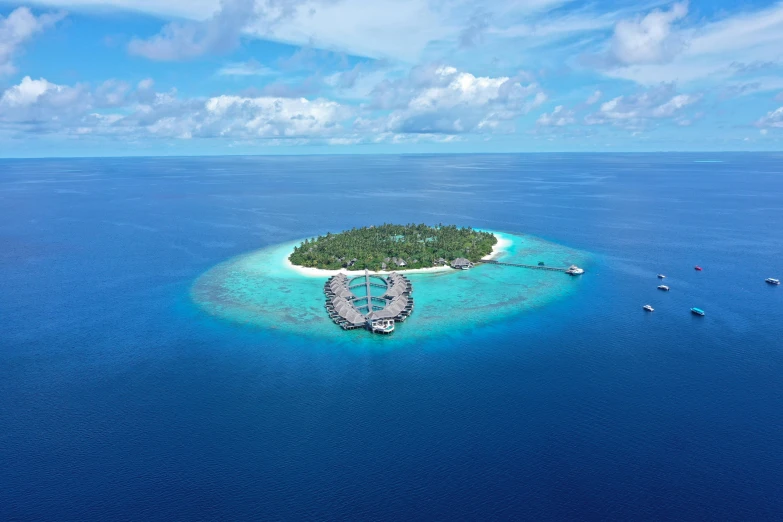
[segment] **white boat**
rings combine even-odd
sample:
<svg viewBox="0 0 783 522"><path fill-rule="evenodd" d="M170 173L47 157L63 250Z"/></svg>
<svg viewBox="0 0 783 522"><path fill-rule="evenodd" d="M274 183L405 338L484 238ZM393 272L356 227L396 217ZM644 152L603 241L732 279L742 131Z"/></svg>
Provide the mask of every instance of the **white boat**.
<svg viewBox="0 0 783 522"><path fill-rule="evenodd" d="M666 276L662 274L658 274L657 277L660 279L664 279Z"/></svg>
<svg viewBox="0 0 783 522"><path fill-rule="evenodd" d="M643 306L643 309L649 312L653 312L654 310L654 308L650 305L648 304Z"/></svg>
<svg viewBox="0 0 783 522"><path fill-rule="evenodd" d="M668 286L664 285L659 285L657 288L660 290L664 291L668 291L671 289Z"/></svg>
<svg viewBox="0 0 783 522"><path fill-rule="evenodd" d="M372 332L375 333L389 334L393 332L395 327L395 321L392 319L378 319L370 322L370 327Z"/></svg>
<svg viewBox="0 0 783 522"><path fill-rule="evenodd" d="M778 279L772 278L767 278L765 281L770 284L776 285L780 285L780 281Z"/></svg>
<svg viewBox="0 0 783 522"><path fill-rule="evenodd" d="M582 269L575 265L571 265L566 271L567 274L572 275L580 275L584 273L584 269Z"/></svg>

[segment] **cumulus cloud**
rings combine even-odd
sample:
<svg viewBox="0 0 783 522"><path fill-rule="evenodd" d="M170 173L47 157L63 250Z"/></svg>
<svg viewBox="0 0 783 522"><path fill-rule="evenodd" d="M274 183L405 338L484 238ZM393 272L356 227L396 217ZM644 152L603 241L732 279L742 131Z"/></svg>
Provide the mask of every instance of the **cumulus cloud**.
<svg viewBox="0 0 783 522"><path fill-rule="evenodd" d="M674 4L669 11L655 10L643 17L631 20L623 20L617 23L610 46L611 57L618 63L623 65L665 63L671 60L685 46L682 38L673 27L676 22L684 18L688 12L688 4L684 2Z"/></svg>
<svg viewBox="0 0 783 522"><path fill-rule="evenodd" d="M564 126L572 124L575 122L574 111L566 109L564 106L560 105L555 107L551 113L547 113L541 114L536 123L541 126Z"/></svg>
<svg viewBox="0 0 783 522"><path fill-rule="evenodd" d="M684 109L698 102L703 97L699 94L677 94L673 84L662 84L657 87L634 95L619 96L602 104L597 112L589 115L585 118L586 123L593 125L609 124L629 128L642 128L654 120L677 118L679 122L687 121L682 115Z"/></svg>
<svg viewBox="0 0 783 522"><path fill-rule="evenodd" d="M207 98L178 98L176 91L156 92L151 80L144 80L134 88L120 82L107 81L94 90L83 84L72 86L57 85L44 79L35 80L26 76L20 83L5 90L0 97L0 129L8 131L113 136L185 138L202 137L222 137L244 139L327 137L341 132L341 122L352 116L352 110L336 102L322 99L280 98L265 96L234 96L224 95Z"/></svg>
<svg viewBox="0 0 783 522"><path fill-rule="evenodd" d="M509 130L511 121L545 102L547 97L536 82L526 82L527 74L517 78L504 76L496 77L478 77L450 66L433 65L413 69L407 78L393 82L386 81L377 86L373 94L373 107L381 109L393 109L386 121L387 131L402 133L432 133L455 134Z"/></svg>
<svg viewBox="0 0 783 522"><path fill-rule="evenodd" d="M17 70L13 62L14 56L19 52L20 48L35 35L54 25L64 17L64 13L46 13L36 17L27 7L19 7L11 12L7 17L0 16L0 75L14 74Z"/></svg>
<svg viewBox="0 0 783 522"><path fill-rule="evenodd" d="M207 54L222 54L239 47L242 30L257 19L254 0L222 0L219 10L208 19L201 22L190 21L169 23L156 35L146 40L135 38L129 44L128 49L131 54L159 61L171 61L188 60Z"/></svg>
<svg viewBox="0 0 783 522"><path fill-rule="evenodd" d="M778 128L783 129L783 106L773 111L768 112L765 116L761 118L756 122L756 126L764 128Z"/></svg>
<svg viewBox="0 0 783 522"><path fill-rule="evenodd" d="M28 76L23 78L19 84L12 86L5 90L0 98L0 123L11 124L22 124L32 127L59 126L63 120L69 120L80 115L92 106L90 95L85 85L65 86L59 85L49 82L43 78L35 80Z"/></svg>
<svg viewBox="0 0 783 522"><path fill-rule="evenodd" d="M631 80L646 85L675 81L681 85L687 82L708 79L712 81L728 79L739 74L745 76L747 81L762 80L758 74L774 74L780 63L780 50L783 46L783 3L777 2L763 8L752 9L747 7L728 16L721 16L715 20L701 20L688 28L678 28L676 23L669 24L668 37L661 40L668 43L660 47L663 60L627 63L612 57L613 63L603 64L604 72L612 77Z"/></svg>

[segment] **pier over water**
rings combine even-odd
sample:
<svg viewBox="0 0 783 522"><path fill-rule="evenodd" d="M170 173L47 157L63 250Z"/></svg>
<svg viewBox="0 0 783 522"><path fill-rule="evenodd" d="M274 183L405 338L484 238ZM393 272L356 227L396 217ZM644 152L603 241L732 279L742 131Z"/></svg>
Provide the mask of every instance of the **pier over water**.
<svg viewBox="0 0 783 522"><path fill-rule="evenodd" d="M501 262L493 260L486 260L481 262L483 263L504 266L508 266L539 270L554 271L566 273L570 275L581 275L585 271L575 265L568 267L554 267L543 265L532 265L516 263Z"/></svg>
<svg viewBox="0 0 783 522"><path fill-rule="evenodd" d="M345 274L339 274L329 278L324 286L326 301L325 306L330 317L336 324L346 330L366 328L374 333L390 333L394 331L394 324L405 320L413 311L412 287L408 279L396 273L391 273L386 278L376 275L371 275L366 268L364 275L349 279ZM372 296L372 287L384 289L382 295Z"/></svg>

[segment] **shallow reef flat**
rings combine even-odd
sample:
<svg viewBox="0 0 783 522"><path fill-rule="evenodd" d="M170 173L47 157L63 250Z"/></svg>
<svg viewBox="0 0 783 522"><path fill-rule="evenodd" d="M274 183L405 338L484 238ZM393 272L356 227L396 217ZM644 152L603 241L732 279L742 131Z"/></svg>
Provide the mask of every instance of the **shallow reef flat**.
<svg viewBox="0 0 783 522"><path fill-rule="evenodd" d="M304 275L291 268L286 260L297 241L266 248L233 258L212 268L197 279L191 289L192 299L204 310L214 316L238 323L310 336L343 339L372 338L365 330L343 331L330 320L324 308L323 279ZM413 284L416 310L408 320L398 325L394 337L383 342L395 342L458 331L501 320L513 315L538 309L553 301L564 298L579 287L579 278L556 272L484 264L467 271L450 270L406 274ZM498 261L533 264L543 261L550 266L589 265L589 254L527 235L492 232L503 239L504 250L495 257Z"/></svg>

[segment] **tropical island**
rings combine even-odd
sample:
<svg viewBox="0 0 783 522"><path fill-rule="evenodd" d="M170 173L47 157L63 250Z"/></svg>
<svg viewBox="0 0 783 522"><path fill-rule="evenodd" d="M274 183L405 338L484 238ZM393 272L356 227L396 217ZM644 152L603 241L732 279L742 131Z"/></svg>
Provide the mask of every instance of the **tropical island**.
<svg viewBox="0 0 783 522"><path fill-rule="evenodd" d="M371 271L420 269L449 264L458 259L477 262L492 252L497 239L494 234L465 227L446 225L429 226L424 224L410 224L406 225L384 224L379 226L356 228L335 234L329 233L303 242L295 247L288 260L293 264L304 267L332 270L347 268L354 270L366 269Z"/></svg>

